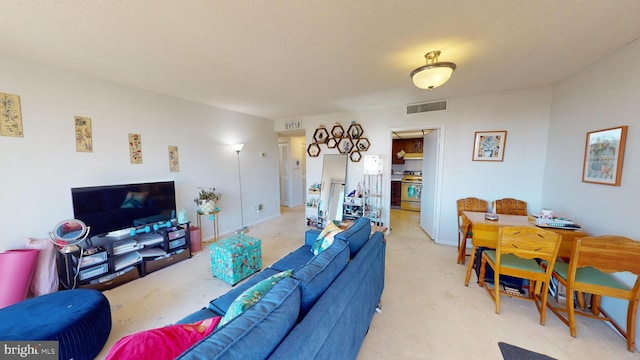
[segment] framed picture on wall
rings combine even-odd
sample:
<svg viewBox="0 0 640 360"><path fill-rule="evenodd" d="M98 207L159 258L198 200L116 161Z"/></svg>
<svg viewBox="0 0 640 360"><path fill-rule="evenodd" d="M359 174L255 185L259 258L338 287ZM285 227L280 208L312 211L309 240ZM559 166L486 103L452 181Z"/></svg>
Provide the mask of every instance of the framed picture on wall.
<svg viewBox="0 0 640 360"><path fill-rule="evenodd" d="M505 145L506 141L507 131L480 131L475 133L475 137L472 161L503 161Z"/></svg>
<svg viewBox="0 0 640 360"><path fill-rule="evenodd" d="M602 184L616 186L620 186L621 180L622 168L626 141L627 125L618 127L594 131L587 133L584 154L583 173L582 182Z"/></svg>

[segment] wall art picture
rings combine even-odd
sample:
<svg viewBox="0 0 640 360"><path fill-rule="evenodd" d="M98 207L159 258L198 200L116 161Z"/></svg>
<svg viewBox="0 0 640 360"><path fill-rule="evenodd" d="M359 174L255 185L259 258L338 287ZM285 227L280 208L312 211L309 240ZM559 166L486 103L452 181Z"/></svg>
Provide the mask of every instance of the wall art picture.
<svg viewBox="0 0 640 360"><path fill-rule="evenodd" d="M76 148L77 152L93 152L92 134L91 119L86 117L75 116L75 130Z"/></svg>
<svg viewBox="0 0 640 360"><path fill-rule="evenodd" d="M621 182L621 177L626 140L627 126L618 127L594 131L587 133L585 148L584 152L583 175L582 181L584 182L619 186Z"/></svg>
<svg viewBox="0 0 640 360"><path fill-rule="evenodd" d="M472 161L503 161L505 145L506 141L507 131L482 131L480 132L475 132L475 138Z"/></svg>
<svg viewBox="0 0 640 360"><path fill-rule="evenodd" d="M142 159L141 138L141 134L128 134L129 142L130 158L131 164L142 164Z"/></svg>
<svg viewBox="0 0 640 360"><path fill-rule="evenodd" d="M169 164L170 172L179 172L179 164L178 151L178 147L176 146L170 146L168 147L169 155Z"/></svg>
<svg viewBox="0 0 640 360"><path fill-rule="evenodd" d="M23 137L23 131L21 110L20 99L18 95L4 93L0 93L0 136Z"/></svg>

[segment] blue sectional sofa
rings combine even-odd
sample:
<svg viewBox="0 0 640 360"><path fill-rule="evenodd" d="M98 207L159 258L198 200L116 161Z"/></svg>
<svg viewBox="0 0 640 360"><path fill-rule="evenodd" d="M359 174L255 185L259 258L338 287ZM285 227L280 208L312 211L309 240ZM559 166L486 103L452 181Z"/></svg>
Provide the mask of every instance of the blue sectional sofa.
<svg viewBox="0 0 640 360"><path fill-rule="evenodd" d="M358 353L380 300L384 285L385 256L386 246L383 234L379 232L371 233L370 220L361 217L348 229L335 235L333 245L317 255L312 254L311 248L320 232L316 230L307 230L304 245L254 276L208 304L208 306L182 319L177 323L190 323L210 317L224 315L235 298L245 290L266 278L282 271L294 269L293 276L280 281L255 304L240 315L211 333L181 354L180 359L355 359Z"/></svg>

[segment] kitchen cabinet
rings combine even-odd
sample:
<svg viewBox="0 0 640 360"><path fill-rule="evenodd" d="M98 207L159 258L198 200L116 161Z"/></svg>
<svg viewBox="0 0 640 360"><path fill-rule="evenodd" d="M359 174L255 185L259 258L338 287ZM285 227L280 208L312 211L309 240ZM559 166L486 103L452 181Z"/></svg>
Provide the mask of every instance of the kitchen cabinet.
<svg viewBox="0 0 640 360"><path fill-rule="evenodd" d="M405 152L410 153L423 153L423 139L421 138L418 138L414 139L404 139L404 147Z"/></svg>
<svg viewBox="0 0 640 360"><path fill-rule="evenodd" d="M404 164L406 161L402 158L398 158L396 154L402 150L406 153L423 153L423 138L414 138L412 139L394 139L392 142L392 164Z"/></svg>
<svg viewBox="0 0 640 360"><path fill-rule="evenodd" d="M404 159L402 158L398 158L396 154L402 150L403 150L404 146L404 140L402 139L394 139L392 142L392 164L404 164Z"/></svg>
<svg viewBox="0 0 640 360"><path fill-rule="evenodd" d="M396 208L400 208L401 204L401 190L402 184L400 180L396 181L391 181L391 207Z"/></svg>

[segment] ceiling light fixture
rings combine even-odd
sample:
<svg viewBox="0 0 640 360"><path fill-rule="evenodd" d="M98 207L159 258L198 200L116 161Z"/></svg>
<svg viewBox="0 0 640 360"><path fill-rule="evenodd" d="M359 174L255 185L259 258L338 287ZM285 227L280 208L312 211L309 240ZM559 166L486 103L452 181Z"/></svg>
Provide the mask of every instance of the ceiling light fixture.
<svg viewBox="0 0 640 360"><path fill-rule="evenodd" d="M423 89L427 89L431 90L444 84L448 81L456 67L456 64L449 62L438 62L438 58L441 52L439 51L432 51L425 54L426 65L417 68L410 73L410 75L416 87Z"/></svg>

